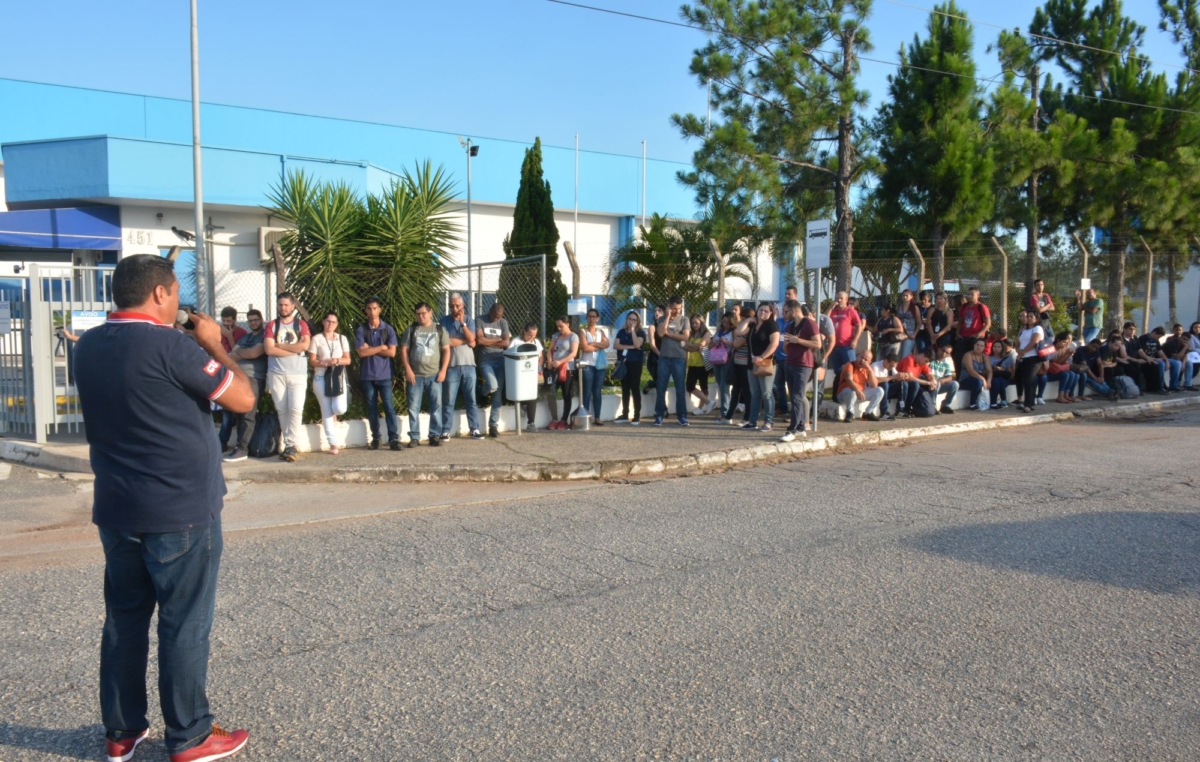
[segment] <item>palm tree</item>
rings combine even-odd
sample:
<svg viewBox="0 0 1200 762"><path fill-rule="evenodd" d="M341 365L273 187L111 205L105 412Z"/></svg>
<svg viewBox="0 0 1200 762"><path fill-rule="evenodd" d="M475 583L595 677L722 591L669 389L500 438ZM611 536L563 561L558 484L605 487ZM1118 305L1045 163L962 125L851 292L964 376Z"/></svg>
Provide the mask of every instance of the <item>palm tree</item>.
<svg viewBox="0 0 1200 762"><path fill-rule="evenodd" d="M716 286L718 279L718 267L713 258L707 235L695 226L674 225L665 217L655 214L647 227L641 227L639 238L614 251L607 278L610 292L614 298L618 311L653 304L665 304L671 296L680 296L689 312L705 314L716 307ZM754 259L743 245L734 244L724 256L727 280L738 279L748 283L757 292L757 273Z"/></svg>
<svg viewBox="0 0 1200 762"><path fill-rule="evenodd" d="M452 263L451 250L459 240L460 226L449 218L455 188L442 168L434 170L427 161L411 173L406 170L381 191L363 198L345 183L319 183L302 171L290 173L270 192L270 213L295 226L280 242L287 270L284 286L314 315L327 309L337 312L348 327L360 316L364 299L377 295L383 302L384 320L400 327L410 321L412 306L421 301L435 302L448 283L445 268Z"/></svg>

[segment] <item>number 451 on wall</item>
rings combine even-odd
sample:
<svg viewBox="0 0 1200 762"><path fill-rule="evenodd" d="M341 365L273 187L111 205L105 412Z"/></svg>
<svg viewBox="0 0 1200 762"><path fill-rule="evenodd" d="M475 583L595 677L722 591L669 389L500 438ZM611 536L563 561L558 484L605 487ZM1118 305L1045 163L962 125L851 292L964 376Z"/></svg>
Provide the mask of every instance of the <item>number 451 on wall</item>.
<svg viewBox="0 0 1200 762"><path fill-rule="evenodd" d="M125 241L130 244L147 245L153 245L153 237L151 232L142 230L128 230Z"/></svg>

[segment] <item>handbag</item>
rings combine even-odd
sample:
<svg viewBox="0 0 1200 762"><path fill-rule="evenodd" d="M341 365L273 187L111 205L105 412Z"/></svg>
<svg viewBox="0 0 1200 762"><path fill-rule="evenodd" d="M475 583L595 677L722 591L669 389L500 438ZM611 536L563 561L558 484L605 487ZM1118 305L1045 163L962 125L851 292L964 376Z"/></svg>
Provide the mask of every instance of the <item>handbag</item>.
<svg viewBox="0 0 1200 762"><path fill-rule="evenodd" d="M714 366L727 364L729 358L729 352L726 344L722 343L708 347L707 362Z"/></svg>
<svg viewBox="0 0 1200 762"><path fill-rule="evenodd" d="M623 380L627 373L626 365L624 359L620 359L614 368L611 375L614 380L619 381Z"/></svg>
<svg viewBox="0 0 1200 762"><path fill-rule="evenodd" d="M345 393L345 366L340 365L336 365L325 368L324 376L324 395L331 398L340 396ZM337 358L333 356L332 349L326 340L326 345L329 350L331 359L339 359L343 354L339 351ZM339 337L338 349L341 350L341 341Z"/></svg>
<svg viewBox="0 0 1200 762"><path fill-rule="evenodd" d="M563 363L557 370L557 379L559 383L566 383L569 376L569 369L567 363Z"/></svg>
<svg viewBox="0 0 1200 762"><path fill-rule="evenodd" d="M752 372L754 376L759 377L775 376L775 363L774 359L768 359L763 361L755 361Z"/></svg>

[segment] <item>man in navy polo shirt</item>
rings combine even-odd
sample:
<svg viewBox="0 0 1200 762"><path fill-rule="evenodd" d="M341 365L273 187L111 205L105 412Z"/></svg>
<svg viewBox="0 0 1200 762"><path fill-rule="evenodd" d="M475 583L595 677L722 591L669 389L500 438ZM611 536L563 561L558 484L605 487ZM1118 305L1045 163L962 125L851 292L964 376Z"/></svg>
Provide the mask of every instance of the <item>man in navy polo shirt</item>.
<svg viewBox="0 0 1200 762"><path fill-rule="evenodd" d="M209 404L214 401L235 414L248 412L256 401L249 379L222 347L220 326L208 316L195 314L192 338L171 327L179 306L178 283L170 260L148 254L121 259L111 279L116 308L104 325L87 331L76 348L76 377L95 476L93 513L105 554L104 592L106 615L101 641L100 694L108 760L128 760L148 733L146 682L150 621L158 607L159 689L166 744L172 762L220 759L238 752L249 738L246 730L225 731L214 723L206 695L209 643L222 541L220 514L226 489L221 469L220 447Z"/></svg>
<svg viewBox="0 0 1200 762"><path fill-rule="evenodd" d="M364 307L367 323L356 328L355 343L357 353L361 360L360 382L367 408L367 418L371 435L370 448L376 450L380 445L380 428L377 403L382 400L390 449L396 451L401 450L397 421L393 399L393 373L392 360L396 355L398 339L395 329L381 320L381 301L376 297L371 297L366 300Z"/></svg>

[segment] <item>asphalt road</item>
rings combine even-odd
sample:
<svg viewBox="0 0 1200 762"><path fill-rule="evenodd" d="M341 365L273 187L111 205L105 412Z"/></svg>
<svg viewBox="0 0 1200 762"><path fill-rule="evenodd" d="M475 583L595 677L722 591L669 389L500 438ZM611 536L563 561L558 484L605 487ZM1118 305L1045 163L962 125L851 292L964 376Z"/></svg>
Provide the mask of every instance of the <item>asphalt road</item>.
<svg viewBox="0 0 1200 762"><path fill-rule="evenodd" d="M1148 420L1083 422L954 437L711 476L606 486L562 494L228 534L213 645L210 691L218 721L252 730L244 760L643 759L764 760L1196 760L1200 752L1200 504L1195 466L1200 443L1200 412ZM95 699L102 571L92 553L31 569L0 571L0 761L100 759L101 733ZM345 486L344 504L403 500L405 487ZM151 716L152 736L136 759L164 760L160 718ZM304 501L306 488L279 485L276 500ZM11 496L0 481L5 506L46 496Z"/></svg>

